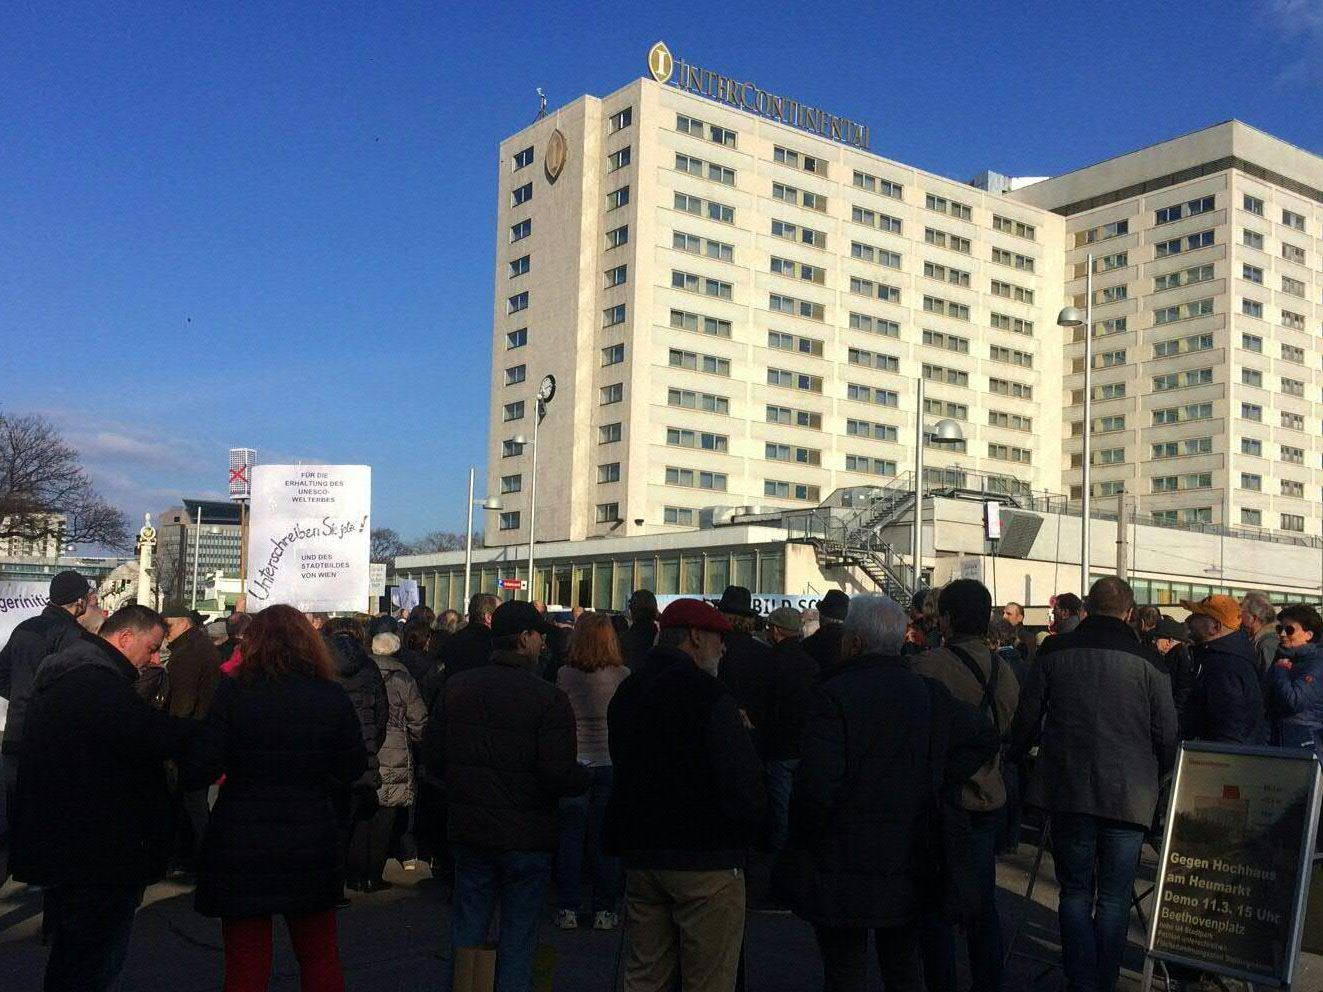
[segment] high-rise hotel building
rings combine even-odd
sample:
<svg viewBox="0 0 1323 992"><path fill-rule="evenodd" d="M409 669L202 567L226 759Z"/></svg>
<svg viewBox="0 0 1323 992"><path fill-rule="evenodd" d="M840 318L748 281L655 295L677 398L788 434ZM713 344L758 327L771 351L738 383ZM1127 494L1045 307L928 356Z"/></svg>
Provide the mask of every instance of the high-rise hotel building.
<svg viewBox="0 0 1323 992"><path fill-rule="evenodd" d="M937 176L776 119L770 94L690 93L684 73L670 85L643 78L602 99L584 95L501 143L488 486L505 507L487 525L490 545L527 542L536 394L545 375L557 382L538 433L537 540L649 534L697 527L704 507L811 507L841 487L879 484L912 468L917 437L943 418L957 422L963 442L925 446L925 462L1006 492L1080 493L1084 332L1056 326L1063 305L1084 306L1086 257L1094 264L1094 497L1126 495L1165 523L1210 522L1319 533L1320 453L1319 253L1323 228L1323 161L1237 122L1225 124L1007 193Z"/></svg>

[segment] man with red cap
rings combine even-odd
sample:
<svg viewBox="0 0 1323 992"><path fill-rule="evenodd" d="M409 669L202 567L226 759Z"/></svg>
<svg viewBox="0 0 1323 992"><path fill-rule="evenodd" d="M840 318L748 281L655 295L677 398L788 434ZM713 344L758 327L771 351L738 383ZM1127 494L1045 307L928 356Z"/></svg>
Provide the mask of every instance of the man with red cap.
<svg viewBox="0 0 1323 992"><path fill-rule="evenodd" d="M671 989L677 972L684 976L685 989L734 989L741 949L746 902L745 875L746 853L764 819L767 801L762 767L732 695L716 676L730 624L721 613L697 599L682 599L672 602L661 615L658 642L644 667L622 683L608 709L609 745L616 776L604 833L609 852L622 857L626 871L626 943L625 992Z"/></svg>

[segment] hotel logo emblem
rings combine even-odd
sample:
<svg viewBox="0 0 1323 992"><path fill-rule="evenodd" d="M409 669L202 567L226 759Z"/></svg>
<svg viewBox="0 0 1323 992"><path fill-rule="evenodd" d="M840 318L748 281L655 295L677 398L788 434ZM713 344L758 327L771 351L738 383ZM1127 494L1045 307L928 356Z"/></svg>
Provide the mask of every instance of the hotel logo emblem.
<svg viewBox="0 0 1323 992"><path fill-rule="evenodd" d="M658 41L650 50L648 56L648 64L651 74L656 81L663 84L667 83L671 77L674 66L674 60L672 54L664 42Z"/></svg>
<svg viewBox="0 0 1323 992"><path fill-rule="evenodd" d="M557 128L553 132L547 144L544 154L544 166L548 180L553 183L557 180L566 163L568 149L567 142L562 132Z"/></svg>

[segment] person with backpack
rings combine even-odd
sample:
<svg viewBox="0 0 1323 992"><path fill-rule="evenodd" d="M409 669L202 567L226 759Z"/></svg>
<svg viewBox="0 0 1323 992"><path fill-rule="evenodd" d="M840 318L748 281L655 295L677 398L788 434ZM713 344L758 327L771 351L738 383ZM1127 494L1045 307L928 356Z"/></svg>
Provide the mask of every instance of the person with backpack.
<svg viewBox="0 0 1323 992"><path fill-rule="evenodd" d="M950 583L940 591L937 608L943 644L912 659L912 670L945 685L955 699L976 706L985 719L990 720L1002 744L1008 740L1019 697L1019 683L1010 665L990 650L987 638L993 600L987 588L977 580L961 579ZM975 992L994 992L1001 987L1003 952L1000 924L996 904L996 847L1007 795L998 751L964 783L959 801L969 818L973 863L981 895L978 914L967 925L969 959ZM956 986L954 925L931 915L922 929L926 981L929 992L953 992Z"/></svg>

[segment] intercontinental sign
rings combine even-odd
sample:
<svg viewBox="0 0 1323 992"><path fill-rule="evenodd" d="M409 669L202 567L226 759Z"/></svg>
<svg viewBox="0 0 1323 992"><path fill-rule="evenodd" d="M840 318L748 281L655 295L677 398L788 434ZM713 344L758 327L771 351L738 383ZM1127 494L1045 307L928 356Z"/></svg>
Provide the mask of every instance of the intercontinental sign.
<svg viewBox="0 0 1323 992"><path fill-rule="evenodd" d="M649 70L654 79L663 84L669 83L679 88L832 140L863 149L869 148L869 126L859 123L766 91L756 85L675 59L665 43L660 41L651 48L648 57Z"/></svg>

